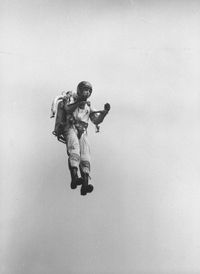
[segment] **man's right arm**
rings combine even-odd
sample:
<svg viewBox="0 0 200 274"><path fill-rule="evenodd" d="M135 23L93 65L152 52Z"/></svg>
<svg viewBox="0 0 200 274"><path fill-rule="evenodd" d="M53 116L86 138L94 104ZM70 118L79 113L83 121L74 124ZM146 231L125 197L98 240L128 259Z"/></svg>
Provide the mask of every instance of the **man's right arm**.
<svg viewBox="0 0 200 274"><path fill-rule="evenodd" d="M67 105L69 104L65 104L64 108L66 112L66 114L72 114L75 110L78 106L79 108L80 102L78 101L74 103Z"/></svg>
<svg viewBox="0 0 200 274"><path fill-rule="evenodd" d="M68 104L65 104L64 108L67 114L72 114L78 107L80 108L84 108L85 104L90 105L90 102L88 101L77 101L74 103L66 105Z"/></svg>

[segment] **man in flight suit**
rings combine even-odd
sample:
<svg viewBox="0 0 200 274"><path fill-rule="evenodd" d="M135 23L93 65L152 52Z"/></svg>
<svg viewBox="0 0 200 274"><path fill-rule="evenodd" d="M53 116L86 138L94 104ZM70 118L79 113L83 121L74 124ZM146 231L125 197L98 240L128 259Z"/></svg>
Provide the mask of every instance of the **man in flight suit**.
<svg viewBox="0 0 200 274"><path fill-rule="evenodd" d="M56 135L58 139L62 137L65 141L67 148L68 160L68 164L71 176L71 188L74 189L81 184L81 195L85 195L93 191L93 185L88 183L90 171L90 149L88 141L87 130L89 119L97 126L103 121L105 117L108 113L110 109L110 104L104 104L104 110L98 111L92 110L90 103L87 99L91 96L92 90L92 86L88 81L83 81L78 84L77 89L77 93L72 95L70 99L59 102L58 105L54 134ZM78 177L78 170L80 170L81 178Z"/></svg>

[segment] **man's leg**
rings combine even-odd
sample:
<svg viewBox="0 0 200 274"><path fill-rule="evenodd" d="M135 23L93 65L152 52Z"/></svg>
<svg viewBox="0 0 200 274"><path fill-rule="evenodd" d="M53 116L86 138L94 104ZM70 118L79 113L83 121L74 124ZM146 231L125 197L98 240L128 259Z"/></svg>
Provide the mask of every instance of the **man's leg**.
<svg viewBox="0 0 200 274"><path fill-rule="evenodd" d="M78 169L80 161L80 150L79 141L76 132L74 128L69 128L66 133L65 131L65 136L67 149L68 157L69 155L68 162L68 166L70 171L71 177L71 188L74 189L76 188L79 183L78 182Z"/></svg>
<svg viewBox="0 0 200 274"><path fill-rule="evenodd" d="M90 150L89 143L87 137L87 133L83 133L79 141L80 143L80 168L81 176L83 180L81 190L81 195L85 195L93 191L93 187L92 185L88 183L89 179L90 169Z"/></svg>

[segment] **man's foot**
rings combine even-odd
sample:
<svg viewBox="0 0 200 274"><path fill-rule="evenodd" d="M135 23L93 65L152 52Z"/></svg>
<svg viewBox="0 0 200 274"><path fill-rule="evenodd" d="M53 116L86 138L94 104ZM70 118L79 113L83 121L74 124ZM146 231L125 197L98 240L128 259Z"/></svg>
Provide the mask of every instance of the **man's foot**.
<svg viewBox="0 0 200 274"><path fill-rule="evenodd" d="M93 185L89 184L88 182L90 177L89 174L84 172L80 169L81 174L82 184L80 192L81 195L87 195L85 194L90 193L92 192L94 188Z"/></svg>
<svg viewBox="0 0 200 274"><path fill-rule="evenodd" d="M92 192L94 188L92 184L88 184L87 189L87 193L91 193Z"/></svg>
<svg viewBox="0 0 200 274"><path fill-rule="evenodd" d="M77 185L76 180L72 180L71 183L70 187L71 185L71 189L76 189L77 187Z"/></svg>
<svg viewBox="0 0 200 274"><path fill-rule="evenodd" d="M89 184L87 185L82 185L81 189L81 193L80 191L81 195L85 196L83 195L86 195L87 193L91 193L92 192L94 188L93 185Z"/></svg>
<svg viewBox="0 0 200 274"><path fill-rule="evenodd" d="M78 186L83 184L83 178L79 177L80 178L76 177L78 178L73 178L71 182L71 189L76 189L77 187Z"/></svg>

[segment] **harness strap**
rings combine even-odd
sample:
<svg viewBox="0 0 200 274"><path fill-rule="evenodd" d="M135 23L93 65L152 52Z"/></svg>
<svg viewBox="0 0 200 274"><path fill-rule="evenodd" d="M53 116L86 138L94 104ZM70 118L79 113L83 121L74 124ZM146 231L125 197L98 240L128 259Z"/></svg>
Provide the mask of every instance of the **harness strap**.
<svg viewBox="0 0 200 274"><path fill-rule="evenodd" d="M80 139L82 135L87 129L88 127L88 123L82 121L76 120L74 121L74 125L78 132L78 138Z"/></svg>

